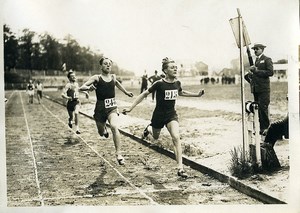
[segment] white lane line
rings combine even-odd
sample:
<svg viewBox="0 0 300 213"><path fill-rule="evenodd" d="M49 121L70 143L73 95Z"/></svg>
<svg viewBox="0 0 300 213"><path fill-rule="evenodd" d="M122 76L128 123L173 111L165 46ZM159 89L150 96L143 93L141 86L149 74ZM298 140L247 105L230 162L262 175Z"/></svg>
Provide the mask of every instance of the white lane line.
<svg viewBox="0 0 300 213"><path fill-rule="evenodd" d="M155 201L144 192L137 187L132 183L125 177L111 164L104 158L91 146L79 135L72 129L71 131L78 137L93 151L104 161L121 177L132 187L136 190L142 195L149 200L151 204L155 205L159 205ZM56 118L65 126L69 129L69 128L66 123L59 118L59 117L54 114L43 104L42 105L52 116Z"/></svg>
<svg viewBox="0 0 300 213"><path fill-rule="evenodd" d="M56 197L48 197L50 198L44 197L44 201L58 200L73 199L91 198L104 197L102 194L98 195L87 194L87 195L66 196ZM178 186L177 188L157 189L153 189L143 190L144 192L151 193L173 192L182 192L182 188L181 190ZM105 195L105 196L109 196L128 195L134 195L138 193L139 192L133 192L129 191L127 192L121 192L109 193ZM201 190L186 190L183 192L188 192L201 193ZM23 199L22 202L38 201L38 199ZM10 199L10 202L14 202L19 201L18 199Z"/></svg>
<svg viewBox="0 0 300 213"><path fill-rule="evenodd" d="M38 190L38 196L42 206L44 206L44 202L43 197L41 191L40 184L38 179L38 175L37 166L35 155L33 150L33 146L30 132L29 127L25 110L23 102L21 93L19 92L20 97L21 99L21 103L24 115L26 125L29 139L31 150L31 154L33 159L33 163L35 175L35 178Z"/></svg>

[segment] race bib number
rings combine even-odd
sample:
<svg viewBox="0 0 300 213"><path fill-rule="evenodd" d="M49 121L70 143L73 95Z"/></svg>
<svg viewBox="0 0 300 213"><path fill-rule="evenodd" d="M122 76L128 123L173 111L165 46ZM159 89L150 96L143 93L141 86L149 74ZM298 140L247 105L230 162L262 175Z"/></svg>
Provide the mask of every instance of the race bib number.
<svg viewBox="0 0 300 213"><path fill-rule="evenodd" d="M178 90L165 90L165 100L176 100L177 96L178 96Z"/></svg>
<svg viewBox="0 0 300 213"><path fill-rule="evenodd" d="M105 108L109 108L117 106L115 99L116 98L109 98L111 99L106 99L104 100L105 106Z"/></svg>

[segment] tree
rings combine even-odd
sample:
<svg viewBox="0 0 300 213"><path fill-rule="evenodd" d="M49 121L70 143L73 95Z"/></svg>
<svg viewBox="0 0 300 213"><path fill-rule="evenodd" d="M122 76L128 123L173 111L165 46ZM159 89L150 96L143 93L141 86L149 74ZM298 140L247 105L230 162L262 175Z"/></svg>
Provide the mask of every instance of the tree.
<svg viewBox="0 0 300 213"><path fill-rule="evenodd" d="M32 65L33 47L33 39L35 36L36 35L35 32L29 30L29 29L25 29L21 32L23 32L23 35L20 37L19 42L19 58L17 66L18 68L25 69L32 71Z"/></svg>
<svg viewBox="0 0 300 213"><path fill-rule="evenodd" d="M32 44L31 51L31 68L34 70L42 70L41 56L42 56L40 45L40 44L36 42Z"/></svg>
<svg viewBox="0 0 300 213"><path fill-rule="evenodd" d="M62 63L62 61L60 53L60 46L59 42L50 35L47 33L45 33L39 36L40 40L41 57L42 69L46 70L51 69L60 69L60 67Z"/></svg>
<svg viewBox="0 0 300 213"><path fill-rule="evenodd" d="M17 62L18 56L18 41L15 36L14 33L12 33L9 27L10 26L5 25L3 26L4 40L4 67L5 71L9 71L11 68L15 68Z"/></svg>
<svg viewBox="0 0 300 213"><path fill-rule="evenodd" d="M80 70L81 57L80 56L81 48L76 40L69 34L64 38L65 44L63 46L61 54L62 54L62 61L68 65L67 69Z"/></svg>

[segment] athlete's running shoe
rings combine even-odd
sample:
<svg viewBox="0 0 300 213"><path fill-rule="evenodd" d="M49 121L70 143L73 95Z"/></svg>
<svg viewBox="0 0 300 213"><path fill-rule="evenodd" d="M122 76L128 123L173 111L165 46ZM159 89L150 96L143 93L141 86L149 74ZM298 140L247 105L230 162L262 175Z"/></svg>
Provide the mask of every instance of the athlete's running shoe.
<svg viewBox="0 0 300 213"><path fill-rule="evenodd" d="M177 173L177 175L183 178L187 178L188 176L186 172L182 169L179 169Z"/></svg>
<svg viewBox="0 0 300 213"><path fill-rule="evenodd" d="M106 127L105 128L105 133L102 135L106 138L110 137L109 136L109 134Z"/></svg>
<svg viewBox="0 0 300 213"><path fill-rule="evenodd" d="M122 156L119 156L118 155L117 160L119 164L120 165L124 165L125 164L125 160Z"/></svg>
<svg viewBox="0 0 300 213"><path fill-rule="evenodd" d="M80 134L82 133L78 130L77 129L76 134Z"/></svg>
<svg viewBox="0 0 300 213"><path fill-rule="evenodd" d="M149 125L147 125L147 126L144 130L142 135L142 139L145 139L149 134L149 130L148 129Z"/></svg>
<svg viewBox="0 0 300 213"><path fill-rule="evenodd" d="M72 122L68 122L68 125L71 129L72 127Z"/></svg>

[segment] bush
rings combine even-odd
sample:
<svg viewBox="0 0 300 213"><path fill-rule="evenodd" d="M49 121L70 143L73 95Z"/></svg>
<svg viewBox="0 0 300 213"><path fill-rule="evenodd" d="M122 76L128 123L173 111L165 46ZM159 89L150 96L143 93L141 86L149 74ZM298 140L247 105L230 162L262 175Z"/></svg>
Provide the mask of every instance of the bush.
<svg viewBox="0 0 300 213"><path fill-rule="evenodd" d="M234 149L230 151L231 156L232 158L230 163L229 170L231 173L231 175L239 178L242 179L249 177L253 174L253 169L251 165L249 153L246 152L244 158L243 157L243 152L241 147L236 148L235 146Z"/></svg>

